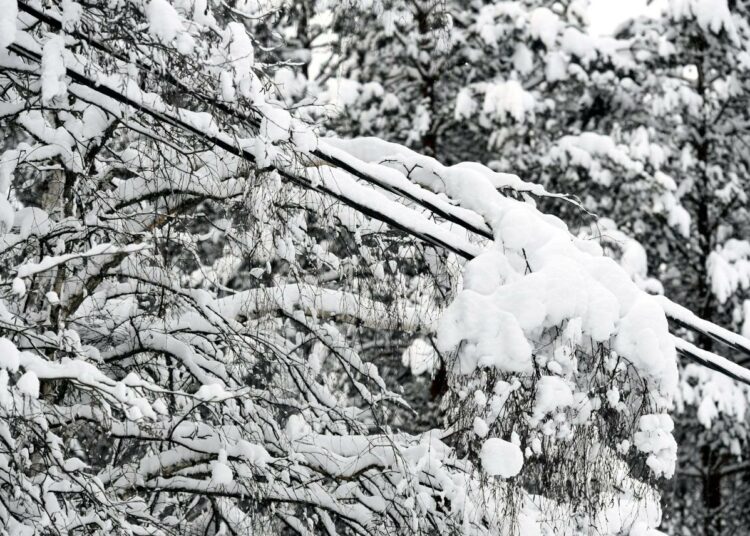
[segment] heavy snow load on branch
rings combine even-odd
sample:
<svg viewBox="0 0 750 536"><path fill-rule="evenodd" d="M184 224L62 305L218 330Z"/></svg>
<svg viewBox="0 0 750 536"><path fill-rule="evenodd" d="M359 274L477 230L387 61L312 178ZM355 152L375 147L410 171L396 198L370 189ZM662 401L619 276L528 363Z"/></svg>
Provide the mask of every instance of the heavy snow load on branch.
<svg viewBox="0 0 750 536"><path fill-rule="evenodd" d="M4 137L0 166L0 259L4 272L0 301L0 518L9 534L116 534L411 534L460 532L467 535L575 533L642 534L660 523L654 479L672 475L676 448L668 411L677 382L675 348L661 304L642 291L596 242L574 238L559 220L536 210L532 196L549 195L540 187L470 162L451 166L377 139L317 139L311 128L283 107L269 77L275 68L244 28L241 11L208 1L132 1L85 7L67 0L50 8L13 0L0 11L0 120ZM417 355L443 380L443 418L417 414L400 375L401 355Z"/></svg>

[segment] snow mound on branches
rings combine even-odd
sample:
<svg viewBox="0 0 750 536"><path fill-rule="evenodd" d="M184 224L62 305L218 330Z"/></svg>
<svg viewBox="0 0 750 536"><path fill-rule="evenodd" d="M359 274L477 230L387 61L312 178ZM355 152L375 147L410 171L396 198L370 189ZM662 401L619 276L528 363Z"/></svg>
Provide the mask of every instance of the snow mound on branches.
<svg viewBox="0 0 750 536"><path fill-rule="evenodd" d="M549 339L550 330L565 329L565 339L575 346L585 340L595 344L603 344L613 356L624 358L647 383L649 400L659 412L669 407L677 389L676 353L663 309L656 299L642 291L623 268L605 255L599 243L573 237L561 220L538 211L534 204L502 195L498 189L510 189L542 195L547 194L511 175L497 173L479 164L465 163L449 167L397 145L372 138L350 140L327 140L328 144L344 150L371 165L369 171L387 176L388 168L407 170L412 181L429 190L446 194L462 207L480 214L489 226L494 240L464 266L463 286L437 323L437 349L442 352L458 351L457 372L466 375L487 368L510 374L530 374ZM565 374L557 362L551 367L564 377L539 384L538 400L544 401L561 392L578 395L582 407L587 407L583 392L576 392L575 373ZM659 463L649 464L657 475L670 473L668 465L673 462L671 445L661 445L656 455L651 441L636 442L642 452L657 456ZM648 432L671 437L671 429L665 419L649 421ZM546 393L547 386L555 392Z"/></svg>

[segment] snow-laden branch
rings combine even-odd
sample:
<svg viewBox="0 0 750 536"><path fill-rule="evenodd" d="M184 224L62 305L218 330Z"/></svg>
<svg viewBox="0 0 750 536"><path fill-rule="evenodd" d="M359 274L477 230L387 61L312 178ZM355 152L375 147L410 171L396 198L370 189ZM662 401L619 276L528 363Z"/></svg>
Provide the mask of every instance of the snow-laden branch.
<svg viewBox="0 0 750 536"><path fill-rule="evenodd" d="M83 259L94 257L121 254L126 254L141 251L149 247L139 244L135 244L123 247L119 247L112 244L100 244L85 252L46 257L37 263L27 263L17 267L16 272L17 277L24 278L50 270L68 262L72 260Z"/></svg>
<svg viewBox="0 0 750 536"><path fill-rule="evenodd" d="M215 306L217 312L224 316L233 317L261 314L278 309L292 313L298 307L315 315L332 315L353 318L372 329L400 329L413 332L430 329L437 318L438 311L426 308L420 309L412 303L396 298L389 304L378 302L365 297L333 289L323 288L307 284L289 284L274 287L253 289L217 300Z"/></svg>
<svg viewBox="0 0 750 536"><path fill-rule="evenodd" d="M524 182L514 175L497 173L476 164L471 169L465 165L455 166L455 170L449 170L434 160L391 144L388 151L390 155L371 162L356 153L368 143L329 139L320 141L310 153L332 166L331 170L341 169L363 181L410 201L439 217L481 237L493 238L479 207L461 208L446 202L435 194L443 192L451 173L459 173L464 181L467 175L476 174L498 189L506 188L539 196L556 196L547 192L540 186ZM386 209L387 203L369 203L372 192L361 188L343 174L337 174L337 180L325 179L329 172L321 172L324 178L321 184L307 172L307 180L289 169L280 169L282 176L295 183L332 196L357 210L435 245L443 247L469 260L479 252L471 244L459 241L429 225L425 226L421 217L414 217L398 208ZM693 331L705 334L722 343L750 355L750 341L721 327L700 318L690 311L680 311L678 305L663 300L665 312L670 319ZM238 149L232 138L219 132L214 135L208 134L176 111L177 118L162 110L150 110L137 100L131 101L121 94L120 102L143 109L162 120L166 119L180 127L204 136L223 149L248 159L254 159L254 155L243 149ZM59 29L63 29L62 21L53 13L40 10L23 2L19 2L19 9ZM260 121L253 116L217 102L212 102L222 111L259 129ZM79 32L73 30L72 35L121 60L130 63L129 59L106 45ZM395 161L405 171L400 173L379 164L387 163L389 156L398 157ZM157 69L147 58L135 61L139 67L151 70ZM68 74L83 81L90 88L92 82L80 73L73 73L68 66ZM190 89L177 78L167 75L170 82L185 90ZM25 53L40 61L41 54L26 50ZM105 93L116 100L115 93L105 85Z"/></svg>
<svg viewBox="0 0 750 536"><path fill-rule="evenodd" d="M414 210L389 200L379 193L358 184L346 173L337 174L333 167L329 170L307 169L305 176L295 172L293 167L284 166L278 169L281 176L297 185L324 193L369 216L380 220L395 228L416 236L429 243L469 258L477 254L479 250L467 240L444 228ZM155 107L149 104L135 85L128 84L128 94L118 91L115 85L105 79L92 79L81 70L68 66L66 70L69 77L82 86L79 91L74 85L70 89L82 97L99 104L105 109L114 111L118 108L110 106L107 101L112 100L148 114L154 119L174 126L230 153L254 162L256 158L251 151L238 145L232 136L216 129L206 129L207 124L196 121L195 117L178 109L173 112L157 99ZM41 55L32 41L19 39L24 44L16 43L8 48L21 56L41 64Z"/></svg>

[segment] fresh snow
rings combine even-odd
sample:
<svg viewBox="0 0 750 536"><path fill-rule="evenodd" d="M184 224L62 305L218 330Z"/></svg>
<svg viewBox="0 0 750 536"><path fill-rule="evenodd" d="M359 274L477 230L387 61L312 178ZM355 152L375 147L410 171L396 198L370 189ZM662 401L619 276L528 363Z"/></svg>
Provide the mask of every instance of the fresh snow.
<svg viewBox="0 0 750 536"><path fill-rule="evenodd" d="M17 380L16 386L21 392L30 397L35 398L39 397L40 384L37 375L32 371L27 371Z"/></svg>
<svg viewBox="0 0 750 536"><path fill-rule="evenodd" d="M408 7L364 0L350 3L354 54L372 45L356 63L346 47L317 64L321 49L332 45L343 9L334 2L301 25L281 1L150 0L89 6L66 0L56 7L31 4L48 18L18 13L16 0L0 0L0 76L11 83L0 94L0 123L9 132L0 162L0 243L7 270L0 306L0 479L16 491L0 507L7 533L29 535L43 525L61 533L92 526L140 534L194 530L241 534L285 528L305 534L346 530L364 534L459 531L469 536L595 533L655 536L662 521L655 479L674 476L678 454L671 414L691 416L706 437L728 422L740 426L746 417L748 370L679 336L681 326L723 343L738 354L750 353L750 340L700 318L659 295L683 274L643 237L653 216L692 247L690 174L696 165L688 149L675 153L652 122L629 130L629 92L642 80L619 76L653 60L637 22L627 42L585 33L580 2L562 7L498 1L467 11L456 1L426 34ZM704 266L713 297L734 325L749 325L750 246L736 229L722 225ZM695 25L707 38L739 45L746 29L726 0L671 0L665 20ZM699 113L704 103L691 86L695 73L686 69L685 80L675 78L640 111L660 117ZM563 220L540 210L550 204L561 217L631 201L640 206L620 226L601 216L591 230L570 230ZM619 123L572 121L567 106L595 106L593 89L613 91ZM556 188L580 179L603 199L574 201L527 179L535 178ZM717 200L741 194L739 171L708 167L708 178L728 177ZM437 100L400 90L425 74L436 81ZM742 94L741 76L711 85L720 100ZM725 433L721 446L738 458L746 445ZM664 35L657 54L674 59L679 49ZM446 147L445 128L462 132L456 147ZM573 452L569 467L553 467L550 460ZM530 143L525 154L515 153L520 138ZM644 461L651 475L630 473ZM298 46L321 25L320 38ZM461 62L440 64L444 53Z"/></svg>
<svg viewBox="0 0 750 536"><path fill-rule="evenodd" d="M15 39L16 31L16 22L18 10L16 0L0 0L0 50L7 48Z"/></svg>
<svg viewBox="0 0 750 536"><path fill-rule="evenodd" d="M523 466L523 455L519 447L514 444L498 438L491 438L484 441L480 455L483 470L490 476L498 476L505 479L511 478L517 475L521 470Z"/></svg>
<svg viewBox="0 0 750 536"><path fill-rule="evenodd" d="M148 18L149 28L149 32L163 42L168 43L175 39L182 30L182 22L180 16L172 5L168 0L149 0L146 9L146 14Z"/></svg>
<svg viewBox="0 0 750 536"><path fill-rule="evenodd" d="M52 37L46 41L42 56L42 73L41 77L42 91L42 98L45 103L50 103L54 98L64 96L66 92L66 87L65 78L64 39L62 35L58 35Z"/></svg>

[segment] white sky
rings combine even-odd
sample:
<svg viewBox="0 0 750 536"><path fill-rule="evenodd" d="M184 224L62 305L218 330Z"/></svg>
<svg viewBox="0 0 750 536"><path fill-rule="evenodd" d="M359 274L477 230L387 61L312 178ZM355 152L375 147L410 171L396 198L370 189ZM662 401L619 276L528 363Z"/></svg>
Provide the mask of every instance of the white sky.
<svg viewBox="0 0 750 536"><path fill-rule="evenodd" d="M637 0L591 0L590 14L591 26L593 32L600 35L611 34L621 22L635 15L646 13L655 13L658 8L654 4L659 4L659 1Z"/></svg>

